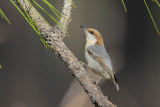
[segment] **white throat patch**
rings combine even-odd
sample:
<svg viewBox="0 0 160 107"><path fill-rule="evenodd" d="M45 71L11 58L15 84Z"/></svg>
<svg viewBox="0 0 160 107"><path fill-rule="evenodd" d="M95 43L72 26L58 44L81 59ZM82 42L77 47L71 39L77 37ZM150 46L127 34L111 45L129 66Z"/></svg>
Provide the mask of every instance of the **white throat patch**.
<svg viewBox="0 0 160 107"><path fill-rule="evenodd" d="M97 41L97 39L95 38L96 37L91 34L89 32L86 37L86 44L87 46L95 44Z"/></svg>

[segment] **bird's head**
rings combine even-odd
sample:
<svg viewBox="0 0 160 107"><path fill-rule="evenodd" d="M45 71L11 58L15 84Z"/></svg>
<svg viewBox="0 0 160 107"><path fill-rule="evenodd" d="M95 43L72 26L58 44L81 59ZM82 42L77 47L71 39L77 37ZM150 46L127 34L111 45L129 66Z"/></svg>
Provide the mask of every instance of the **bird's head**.
<svg viewBox="0 0 160 107"><path fill-rule="evenodd" d="M102 35L99 33L100 32L96 30L91 28L85 28L85 27L81 25L80 27L83 29L86 35L86 46L93 45L99 45L104 46Z"/></svg>

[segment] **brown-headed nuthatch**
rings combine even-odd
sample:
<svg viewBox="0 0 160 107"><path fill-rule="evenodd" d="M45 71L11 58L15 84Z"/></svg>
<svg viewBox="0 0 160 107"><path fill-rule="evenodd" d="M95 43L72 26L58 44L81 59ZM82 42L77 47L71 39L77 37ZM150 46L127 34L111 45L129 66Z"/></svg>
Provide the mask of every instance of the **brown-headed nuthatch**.
<svg viewBox="0 0 160 107"><path fill-rule="evenodd" d="M97 30L89 28L85 28L85 27L81 25L80 27L83 29L86 35L86 39L85 54L86 59L88 63L88 67L92 69L95 72L105 77L106 78L111 80L115 85L117 90L119 91L119 88L115 74L115 72L113 70L110 58L104 46L103 40L102 36Z"/></svg>

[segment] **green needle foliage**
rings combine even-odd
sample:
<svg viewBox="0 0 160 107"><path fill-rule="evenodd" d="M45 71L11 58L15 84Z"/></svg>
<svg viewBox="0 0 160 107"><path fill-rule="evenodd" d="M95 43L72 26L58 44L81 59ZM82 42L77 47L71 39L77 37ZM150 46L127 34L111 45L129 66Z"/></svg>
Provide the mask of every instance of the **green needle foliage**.
<svg viewBox="0 0 160 107"><path fill-rule="evenodd" d="M10 0L12 3L18 10L29 24L35 31L39 36L41 40L45 46L46 48L48 45L49 49L51 47L49 46L41 35L41 34L37 25L37 23L33 13L32 13L31 13L34 18L31 18L29 14L27 14L31 11L32 12L32 10L30 9L34 8L44 20L46 23L50 25L42 16L35 8L30 2L31 1L33 3L44 12L58 25L67 33L67 27L66 27L60 23L59 22L56 18L55 18L49 13L41 6L34 0L27 0L27 2L29 5L29 7L27 11L26 11L22 5L19 1L20 0L17 0L17 1L17 5L14 1L12 0ZM62 12L60 12L52 5L46 0L43 0L44 3L47 4L47 5L60 20L62 19L60 18L63 17L68 20L65 16L60 13ZM17 6L18 3L19 6L20 4L21 9ZM72 4L74 7L76 6L72 3ZM70 0L69 2L71 3ZM0 14L2 14L1 12ZM61 14L61 17L60 16Z"/></svg>
<svg viewBox="0 0 160 107"><path fill-rule="evenodd" d="M160 7L160 5L157 0L155 0L156 4Z"/></svg>
<svg viewBox="0 0 160 107"><path fill-rule="evenodd" d="M49 6L47 7L51 7L50 8L55 14L59 19L61 19L59 15L57 14L63 15L55 8L46 0L41 0Z"/></svg>
<svg viewBox="0 0 160 107"><path fill-rule="evenodd" d="M43 0L44 3L46 3L48 5L48 7L50 7L51 10L56 14L57 17L60 19L61 19L59 15L60 15L69 21L63 14L61 14L61 12L58 11L55 7L52 6L47 0ZM60 14L58 15L58 14ZM67 29L67 28L66 29Z"/></svg>
<svg viewBox="0 0 160 107"><path fill-rule="evenodd" d="M72 5L75 9L76 7L73 2L72 2L68 0Z"/></svg>
<svg viewBox="0 0 160 107"><path fill-rule="evenodd" d="M41 35L39 29L37 25L37 23L35 19L34 20L30 17L28 13L23 7L19 1L20 0L17 0L18 4L20 4L21 8L24 10L24 14L22 11L13 1L13 0L10 1L13 3L13 4L19 11L30 25L37 33L40 37L45 46L46 46L47 43L45 41ZM55 18L42 7L35 1L33 0L31 0L31 2L35 4L38 7L44 12L58 25L66 32L67 30L67 28L63 25ZM67 19L64 15L60 14L62 13L60 12L52 5L46 0L42 0L53 12L61 21L61 17L65 17L63 18ZM147 4L145 0L144 1L145 5L147 9L153 23L158 34L160 35L160 33L156 24L153 17ZM9 24L11 24L10 22L1 9L0 10L0 16L1 14L2 18L5 18ZM42 16L35 8L30 2L29 0L27 0L30 6L31 7L35 9L44 20L44 21L50 25ZM123 6L125 10L126 14L127 12L127 10L125 5L124 0L122 0ZM157 0L153 0L153 2L155 2L160 8L160 5ZM69 0L68 1L76 8L76 6ZM28 11L30 11L29 9Z"/></svg>
<svg viewBox="0 0 160 107"><path fill-rule="evenodd" d="M34 7L30 2L31 1L27 0L30 6L30 8L33 7L36 11L38 13L49 26L50 24L43 18L45 17L42 17L42 16ZM30 11L29 9L27 13L25 12L27 15L28 16L29 16L28 12ZM22 8L24 7L20 4ZM32 20L31 17L30 19ZM20 0L18 0L18 1L19 1ZM24 8L24 10L25 10L25 9Z"/></svg>
<svg viewBox="0 0 160 107"><path fill-rule="evenodd" d="M127 13L127 11L124 1L122 0L123 5L126 13Z"/></svg>
<svg viewBox="0 0 160 107"><path fill-rule="evenodd" d="M24 14L20 8L15 4L16 3L12 1L14 0L10 0L12 3L18 10L29 24L35 31L39 36L42 42L47 49L47 46L50 47L46 42L42 36L39 30L35 19L33 21L31 18L28 13L23 7L19 1L20 0L18 0L18 4L20 4L21 8L24 10L25 14ZM31 5L29 6L33 6L29 3L31 2L27 2ZM34 6L33 8L35 9ZM33 16L34 16L34 15L33 14Z"/></svg>
<svg viewBox="0 0 160 107"><path fill-rule="evenodd" d="M153 17L147 4L145 0L144 1L145 5L147 9L152 21L158 34L160 35L160 33L156 24ZM122 0L123 5L126 13L127 13L127 11L124 1ZM152 0L154 1L153 2L155 1L158 6L160 7L160 5L157 0Z"/></svg>
<svg viewBox="0 0 160 107"><path fill-rule="evenodd" d="M2 66L0 64L0 69L2 69Z"/></svg>
<svg viewBox="0 0 160 107"><path fill-rule="evenodd" d="M58 22L60 21L58 21L51 15L43 8L36 2L34 0L30 0L43 11L55 22L57 23L55 24L58 24L65 32L67 28L63 25L60 23ZM48 3L49 3L49 2L48 1ZM51 5L51 4L50 3L50 5Z"/></svg>
<svg viewBox="0 0 160 107"><path fill-rule="evenodd" d="M160 33L157 27L152 15L148 6L145 0L144 1L145 5L148 11L152 21L158 34L160 35Z"/></svg>
<svg viewBox="0 0 160 107"><path fill-rule="evenodd" d="M0 8L0 14L3 20L3 18L5 18L7 22L11 25L10 21L8 19L2 10Z"/></svg>

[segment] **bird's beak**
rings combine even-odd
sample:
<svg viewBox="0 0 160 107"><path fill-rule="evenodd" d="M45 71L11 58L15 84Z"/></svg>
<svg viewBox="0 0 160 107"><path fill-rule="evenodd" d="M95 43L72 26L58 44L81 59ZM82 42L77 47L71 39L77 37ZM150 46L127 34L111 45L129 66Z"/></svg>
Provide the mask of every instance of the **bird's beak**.
<svg viewBox="0 0 160 107"><path fill-rule="evenodd" d="M82 25L79 26L85 31L87 31L87 29Z"/></svg>
<svg viewBox="0 0 160 107"><path fill-rule="evenodd" d="M82 25L79 26L85 31L83 32L87 33L85 34L88 35L88 32L86 28Z"/></svg>

